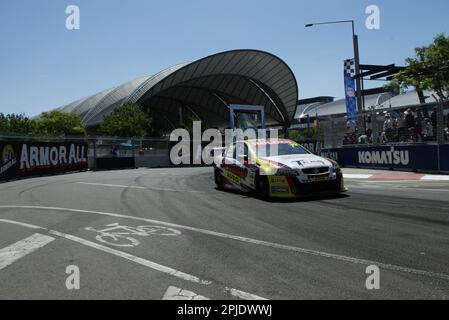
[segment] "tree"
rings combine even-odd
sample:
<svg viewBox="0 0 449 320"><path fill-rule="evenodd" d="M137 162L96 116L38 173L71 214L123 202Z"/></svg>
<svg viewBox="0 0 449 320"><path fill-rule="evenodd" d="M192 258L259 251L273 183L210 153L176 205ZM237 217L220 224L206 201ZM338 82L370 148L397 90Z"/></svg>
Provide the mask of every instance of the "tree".
<svg viewBox="0 0 449 320"><path fill-rule="evenodd" d="M39 119L35 120L34 127L34 135L53 136L58 136L66 134L68 135L73 134L85 134L85 128L81 121L81 117L75 114L65 113L56 110L49 112L44 112Z"/></svg>
<svg viewBox="0 0 449 320"><path fill-rule="evenodd" d="M141 138L147 136L151 133L151 127L150 127L152 120L150 116L146 114L138 104L132 103L126 103L126 104L113 110L111 113L105 116L99 130L99 132L106 135L124 137L136 137Z"/></svg>
<svg viewBox="0 0 449 320"><path fill-rule="evenodd" d="M388 87L394 91L403 90L411 86L415 87L417 91L428 90L433 90L441 100L445 101L449 100L449 38L442 33L435 37L433 43L427 46L419 47L415 49L416 57L406 59L407 66L405 70L397 74L392 82Z"/></svg>
<svg viewBox="0 0 449 320"><path fill-rule="evenodd" d="M0 113L0 133L11 135L27 135L32 133L34 126L33 120L31 120L23 114L9 114L5 115L2 113Z"/></svg>
<svg viewBox="0 0 449 320"><path fill-rule="evenodd" d="M298 130L294 129L289 131L289 138L297 142L312 141L316 141L318 138L318 132L317 128L313 127L312 127L308 129Z"/></svg>

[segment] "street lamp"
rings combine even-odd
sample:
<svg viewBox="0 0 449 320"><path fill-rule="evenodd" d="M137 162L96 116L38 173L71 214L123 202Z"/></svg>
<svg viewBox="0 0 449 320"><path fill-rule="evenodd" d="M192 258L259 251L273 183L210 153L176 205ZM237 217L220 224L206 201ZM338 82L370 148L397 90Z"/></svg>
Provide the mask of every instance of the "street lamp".
<svg viewBox="0 0 449 320"><path fill-rule="evenodd" d="M357 104L359 113L363 113L362 87L361 83L360 70L360 63L359 52L358 37L355 32L354 20L341 20L337 21L325 22L306 24L305 27L311 27L317 25L339 24L344 23L351 23L352 27L353 43L354 54L355 72L355 76L357 91Z"/></svg>

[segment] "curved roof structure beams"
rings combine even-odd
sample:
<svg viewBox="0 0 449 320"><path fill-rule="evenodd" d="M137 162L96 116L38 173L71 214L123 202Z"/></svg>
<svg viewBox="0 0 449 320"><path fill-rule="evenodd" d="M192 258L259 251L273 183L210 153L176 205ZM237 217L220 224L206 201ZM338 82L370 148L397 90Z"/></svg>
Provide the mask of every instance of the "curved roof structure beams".
<svg viewBox="0 0 449 320"><path fill-rule="evenodd" d="M118 107L123 104L124 100L137 88L144 82L149 78L147 77L142 77L124 84L112 90L103 97L95 106L91 108L85 116L83 120L87 126L94 126L100 124L104 116L112 112L114 108Z"/></svg>
<svg viewBox="0 0 449 320"><path fill-rule="evenodd" d="M115 89L113 88L109 89L108 89L89 97L80 104L74 108L72 112L77 114L83 117L102 99L113 90Z"/></svg>
<svg viewBox="0 0 449 320"><path fill-rule="evenodd" d="M67 110L84 115L83 122L90 127L100 124L104 116L119 106L127 102L132 102L140 104L144 110L153 110L153 114L164 113L164 117L159 117L162 121L169 122L166 127L171 127L183 121L182 117L191 115L202 120L207 127L227 128L229 120L228 104L265 105L267 124L281 124L288 125L294 117L298 99L298 92L297 83L293 73L286 63L277 57L269 53L255 50L234 50L213 55L188 64L180 64L167 69L151 77L145 77L134 80L116 88L104 91L96 95L66 106Z"/></svg>
<svg viewBox="0 0 449 320"><path fill-rule="evenodd" d="M86 97L86 98L81 99L68 104L57 109L58 110L65 113L74 113L74 111L76 108L78 106L83 103L83 102L89 98L90 97Z"/></svg>

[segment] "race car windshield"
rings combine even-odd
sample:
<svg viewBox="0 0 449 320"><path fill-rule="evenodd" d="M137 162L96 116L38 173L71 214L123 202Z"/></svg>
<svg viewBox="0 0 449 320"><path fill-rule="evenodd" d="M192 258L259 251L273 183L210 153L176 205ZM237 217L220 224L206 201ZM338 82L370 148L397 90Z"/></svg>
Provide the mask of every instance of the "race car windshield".
<svg viewBox="0 0 449 320"><path fill-rule="evenodd" d="M299 144L287 143L279 143L274 145L270 144L261 145L257 145L257 155L260 157L283 156L286 155L309 154L309 152Z"/></svg>

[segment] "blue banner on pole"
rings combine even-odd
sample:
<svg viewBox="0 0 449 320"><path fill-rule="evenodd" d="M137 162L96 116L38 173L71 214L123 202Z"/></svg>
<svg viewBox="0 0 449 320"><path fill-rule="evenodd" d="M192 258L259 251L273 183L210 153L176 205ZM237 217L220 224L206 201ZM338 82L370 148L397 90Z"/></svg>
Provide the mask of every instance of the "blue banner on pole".
<svg viewBox="0 0 449 320"><path fill-rule="evenodd" d="M356 123L357 121L357 109L356 92L354 76L355 74L355 66L354 59L344 60L344 79L345 91L346 103L347 113L348 119Z"/></svg>

